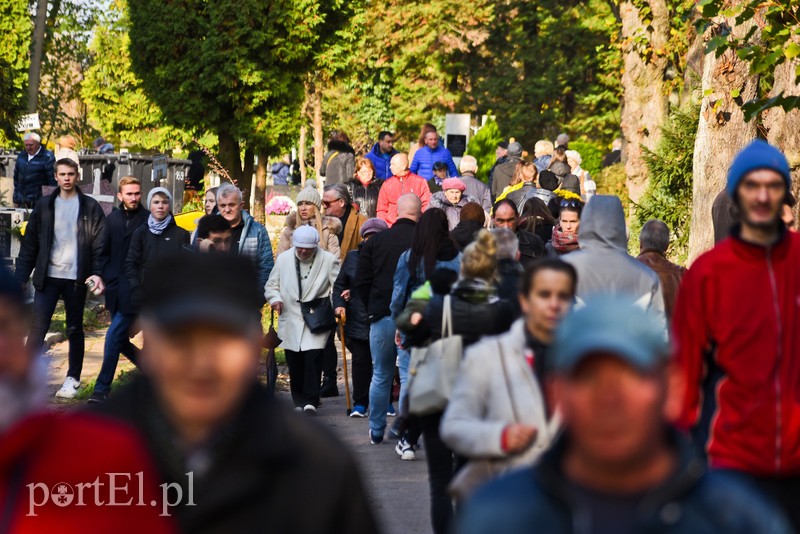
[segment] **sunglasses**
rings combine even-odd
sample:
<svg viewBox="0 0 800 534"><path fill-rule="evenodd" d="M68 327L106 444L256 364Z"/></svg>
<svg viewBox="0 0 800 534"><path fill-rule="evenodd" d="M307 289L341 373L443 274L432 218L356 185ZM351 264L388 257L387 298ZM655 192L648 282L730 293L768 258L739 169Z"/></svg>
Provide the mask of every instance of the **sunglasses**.
<svg viewBox="0 0 800 534"><path fill-rule="evenodd" d="M576 208L581 207L583 203L581 201L572 199L565 199L561 201L560 206L562 208L568 208L566 207Z"/></svg>
<svg viewBox="0 0 800 534"><path fill-rule="evenodd" d="M329 207L335 202L341 201L344 199L337 199L333 201L323 201L322 204L325 208Z"/></svg>

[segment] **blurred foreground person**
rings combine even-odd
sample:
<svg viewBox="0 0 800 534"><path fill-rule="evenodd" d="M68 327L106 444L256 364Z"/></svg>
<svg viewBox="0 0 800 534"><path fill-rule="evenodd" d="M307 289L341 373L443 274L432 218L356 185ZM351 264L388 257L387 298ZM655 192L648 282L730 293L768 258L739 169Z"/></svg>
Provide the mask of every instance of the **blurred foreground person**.
<svg viewBox="0 0 800 534"><path fill-rule="evenodd" d="M674 390L680 387L668 365L669 352L661 324L632 303L604 296L567 316L557 331L550 362L553 398L563 418L564 432L535 468L522 470L498 480L479 490L465 507L457 531L462 534L544 532L630 533L643 532L673 533L760 532L779 533L791 531L778 510L754 490L734 476L707 470L684 437L667 425L667 417L677 406Z"/></svg>
<svg viewBox="0 0 800 534"><path fill-rule="evenodd" d="M127 426L80 413L61 415L46 412L48 392L47 364L39 354L28 351L25 346L26 316L22 290L5 268L0 267L0 488L3 510L0 520L0 532L17 534L57 532L61 533L102 532L146 533L151 534L175 532L173 520L168 517L160 517L162 506L102 506L113 498L118 502L160 502L159 480L140 440ZM111 493L109 473L116 474L116 495ZM83 505L76 502L79 497Z"/></svg>
<svg viewBox="0 0 800 534"><path fill-rule="evenodd" d="M800 377L800 313L798 295L800 291L800 235L787 231L781 219L784 204L791 187L790 166L781 151L762 141L755 141L738 154L729 170L727 192L741 216L730 237L698 258L684 277L676 304L673 328L677 349L677 359L687 385L679 422L682 427L693 430L696 442L706 449L711 467L743 473L781 504L796 529L800 529L800 415L798 396Z"/></svg>
<svg viewBox="0 0 800 534"><path fill-rule="evenodd" d="M142 317L145 346L142 356L143 375L100 407L104 412L132 423L145 439L164 481L179 485L185 497L191 489L194 506L184 502L173 510L183 531L192 533L253 532L373 533L378 531L354 464L345 449L327 432L303 418L285 412L268 395L257 379L262 332L259 317L261 296L250 289L258 283L253 262L240 256L221 254L184 254L160 259L153 268L164 275L146 279Z"/></svg>

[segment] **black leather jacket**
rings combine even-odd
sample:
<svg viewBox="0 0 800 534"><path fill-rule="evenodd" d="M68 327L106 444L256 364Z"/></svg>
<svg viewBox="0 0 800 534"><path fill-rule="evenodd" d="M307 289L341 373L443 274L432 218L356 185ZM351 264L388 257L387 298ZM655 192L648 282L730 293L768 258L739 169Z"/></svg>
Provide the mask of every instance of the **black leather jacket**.
<svg viewBox="0 0 800 534"><path fill-rule="evenodd" d="M350 191L354 204L359 205L359 212L368 218L372 218L376 217L377 211L377 202L380 189L383 181L375 179L366 186L357 180L352 180L346 184Z"/></svg>
<svg viewBox="0 0 800 534"><path fill-rule="evenodd" d="M38 200L31 214L16 265L15 277L20 284L25 283L33 272L33 284L36 289L42 288L46 278L54 236L55 215L55 200L61 189L57 189L50 195ZM102 250L105 220L105 214L97 201L85 195L78 189L79 202L78 223L78 267L76 284L83 284L88 277L93 275L102 276Z"/></svg>

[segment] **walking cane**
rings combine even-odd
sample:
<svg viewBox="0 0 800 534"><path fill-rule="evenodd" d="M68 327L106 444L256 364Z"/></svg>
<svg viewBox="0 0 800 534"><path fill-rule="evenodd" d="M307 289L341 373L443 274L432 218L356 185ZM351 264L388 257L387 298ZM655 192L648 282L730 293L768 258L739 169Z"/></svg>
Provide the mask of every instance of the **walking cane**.
<svg viewBox="0 0 800 534"><path fill-rule="evenodd" d="M346 320L345 315L343 314L338 318L340 338L342 346L342 353L343 367L346 401L346 415L350 417L352 410L349 383L346 351L345 332L344 328Z"/></svg>

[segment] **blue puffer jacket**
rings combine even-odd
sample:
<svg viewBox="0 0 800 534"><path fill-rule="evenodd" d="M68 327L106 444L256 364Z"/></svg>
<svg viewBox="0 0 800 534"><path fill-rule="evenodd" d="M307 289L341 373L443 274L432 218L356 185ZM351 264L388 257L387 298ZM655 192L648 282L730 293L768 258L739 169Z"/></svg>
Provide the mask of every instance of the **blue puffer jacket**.
<svg viewBox="0 0 800 534"><path fill-rule="evenodd" d="M258 273L259 286L258 290L259 294L263 295L265 287L274 266L273 250L268 232L266 228L255 220L250 214L245 211L242 214L244 225L238 251L240 255L245 255L252 258L255 262Z"/></svg>
<svg viewBox="0 0 800 534"><path fill-rule="evenodd" d="M424 146L415 152L413 161L410 167L411 172L419 175L428 180L433 177L433 168L434 164L441 161L446 163L448 167L448 172L450 177L458 177L459 174L449 150L441 145L441 141L435 150L431 150L428 146Z"/></svg>
<svg viewBox="0 0 800 534"><path fill-rule="evenodd" d="M645 495L638 510L636 532L666 533L787 533L792 531L780 511L740 478L724 472L706 472L705 463L696 456L690 444L675 431L670 431L671 439L680 456L676 470L668 479ZM608 530L601 525L595 525L591 512L574 493L573 485L566 479L562 466L568 437L562 437L535 467L521 469L486 485L477 491L462 509L456 531L460 534L485 534L530 532L533 524L537 532L560 533L587 533Z"/></svg>
<svg viewBox="0 0 800 534"><path fill-rule="evenodd" d="M400 257L394 275L392 297L390 305L392 317L396 319L404 309L412 292L428 280L422 262L418 265L416 276L412 279L408 265L410 258L410 250L406 250ZM453 243L452 247L442 247L435 263L435 269L449 269L459 273L462 256Z"/></svg>
<svg viewBox="0 0 800 534"><path fill-rule="evenodd" d="M393 148L390 154L383 154L380 149L379 143L375 143L370 152L365 155L366 158L371 161L375 169L375 176L381 180L385 180L391 177L392 173L390 169L390 161L393 156L399 152Z"/></svg>
<svg viewBox="0 0 800 534"><path fill-rule="evenodd" d="M42 197L42 186L48 185L56 186L54 171L54 165L55 161L53 153L42 147L38 153L29 161L28 154L24 151L18 155L13 174L13 182L14 186L13 199L14 204L32 208L36 201Z"/></svg>

